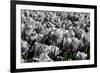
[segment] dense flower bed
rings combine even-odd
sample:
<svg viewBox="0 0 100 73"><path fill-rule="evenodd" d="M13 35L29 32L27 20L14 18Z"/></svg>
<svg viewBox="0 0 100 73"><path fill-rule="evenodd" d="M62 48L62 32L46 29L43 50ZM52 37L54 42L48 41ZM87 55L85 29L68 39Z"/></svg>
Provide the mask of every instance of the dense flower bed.
<svg viewBox="0 0 100 73"><path fill-rule="evenodd" d="M79 60L85 60L90 59L90 13L73 12L59 11L53 11L29 10L21 10L21 54L22 62L45 62L58 61L62 61Z"/></svg>

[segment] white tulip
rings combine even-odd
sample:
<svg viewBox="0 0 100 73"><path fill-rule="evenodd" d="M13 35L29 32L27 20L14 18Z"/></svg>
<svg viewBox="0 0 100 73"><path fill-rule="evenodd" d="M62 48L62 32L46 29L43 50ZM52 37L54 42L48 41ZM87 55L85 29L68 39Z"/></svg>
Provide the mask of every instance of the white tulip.
<svg viewBox="0 0 100 73"><path fill-rule="evenodd" d="M76 57L76 59L83 60L85 60L87 58L87 54L86 54L83 52L78 51Z"/></svg>
<svg viewBox="0 0 100 73"><path fill-rule="evenodd" d="M39 62L53 62L53 60L49 58L49 56L44 53L42 53L39 58Z"/></svg>

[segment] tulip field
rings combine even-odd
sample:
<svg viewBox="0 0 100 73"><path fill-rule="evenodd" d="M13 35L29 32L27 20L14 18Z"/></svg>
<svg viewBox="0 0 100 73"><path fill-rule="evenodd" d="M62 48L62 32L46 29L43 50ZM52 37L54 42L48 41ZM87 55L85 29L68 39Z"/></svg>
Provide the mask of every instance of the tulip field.
<svg viewBox="0 0 100 73"><path fill-rule="evenodd" d="M21 61L22 63L35 62L46 62L63 61L67 61L82 60L86 60L90 59L90 24L90 13L82 12L76 12L58 11L54 11L36 10L28 10L22 9L21 12L21 47Z"/></svg>

